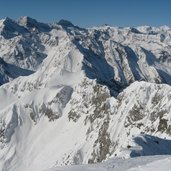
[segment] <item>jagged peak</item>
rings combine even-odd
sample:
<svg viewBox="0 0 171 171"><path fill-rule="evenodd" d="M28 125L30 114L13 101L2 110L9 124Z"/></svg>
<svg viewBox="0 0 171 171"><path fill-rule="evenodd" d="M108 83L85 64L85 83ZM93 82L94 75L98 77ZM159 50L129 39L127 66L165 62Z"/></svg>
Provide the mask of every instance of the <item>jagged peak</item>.
<svg viewBox="0 0 171 171"><path fill-rule="evenodd" d="M17 25L18 25L16 21L8 17L5 17L5 18L1 20L1 23L5 26L6 25L10 25L8 24L12 25L10 24Z"/></svg>
<svg viewBox="0 0 171 171"><path fill-rule="evenodd" d="M24 16L20 18L18 22L19 22L19 24L26 26L29 24L38 24L37 20L29 17L28 16Z"/></svg>
<svg viewBox="0 0 171 171"><path fill-rule="evenodd" d="M28 30L24 27L20 25L14 20L8 17L5 17L7 18L1 20L0 25L1 29L1 33L0 34L4 36L4 38L8 39L16 36L21 34L28 33Z"/></svg>
<svg viewBox="0 0 171 171"><path fill-rule="evenodd" d="M12 22L16 22L14 20L8 17L5 17L3 20L2 18L3 22L10 22L8 21Z"/></svg>
<svg viewBox="0 0 171 171"><path fill-rule="evenodd" d="M60 25L66 27L74 27L74 26L70 21L63 19L62 19L57 23Z"/></svg>
<svg viewBox="0 0 171 171"><path fill-rule="evenodd" d="M37 21L37 20L27 16L22 16L24 17L21 17L18 21L19 24L29 29L30 30L35 29L39 31L46 32L50 31L51 29L50 25L48 24L42 23Z"/></svg>

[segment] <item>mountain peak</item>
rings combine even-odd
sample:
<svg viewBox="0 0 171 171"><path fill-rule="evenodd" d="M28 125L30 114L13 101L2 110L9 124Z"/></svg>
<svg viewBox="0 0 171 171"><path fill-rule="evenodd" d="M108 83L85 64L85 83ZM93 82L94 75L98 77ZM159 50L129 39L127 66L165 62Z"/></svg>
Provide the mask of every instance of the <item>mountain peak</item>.
<svg viewBox="0 0 171 171"><path fill-rule="evenodd" d="M24 16L19 19L19 24L23 25L24 26L29 27L30 23L31 24L33 25L34 23L34 25L38 23L37 20L34 19L27 16Z"/></svg>
<svg viewBox="0 0 171 171"><path fill-rule="evenodd" d="M15 21L8 17L6 17L2 20L5 22L15 22Z"/></svg>
<svg viewBox="0 0 171 171"><path fill-rule="evenodd" d="M16 21L8 17L5 18L1 20L4 26L5 25L16 25L17 24Z"/></svg>
<svg viewBox="0 0 171 171"><path fill-rule="evenodd" d="M27 29L20 25L14 20L10 19L12 18L6 17L5 19L1 20L0 25L1 29L1 33L0 34L2 35L7 39L14 37L17 35L25 33L29 32L28 31Z"/></svg>
<svg viewBox="0 0 171 171"><path fill-rule="evenodd" d="M19 24L29 29L30 30L35 30L35 29L39 31L46 32L50 31L51 29L49 25L44 23L39 22L35 19L31 18L27 16L24 16L20 18L18 22Z"/></svg>
<svg viewBox="0 0 171 171"><path fill-rule="evenodd" d="M70 21L63 19L62 19L57 23L60 25L66 27L74 27L74 26Z"/></svg>

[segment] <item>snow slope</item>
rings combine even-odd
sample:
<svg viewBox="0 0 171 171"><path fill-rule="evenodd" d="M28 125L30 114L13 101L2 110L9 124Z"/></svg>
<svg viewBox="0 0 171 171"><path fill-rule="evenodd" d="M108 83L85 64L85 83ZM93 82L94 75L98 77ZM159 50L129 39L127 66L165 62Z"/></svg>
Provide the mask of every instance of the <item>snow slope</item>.
<svg viewBox="0 0 171 171"><path fill-rule="evenodd" d="M171 158L168 156L152 156L150 157L143 157L128 159L123 159L117 158L111 159L107 161L100 164L84 165L70 166L62 167L58 167L45 170L46 171L87 171L163 171L161 170L169 171L171 166L171 161L170 163Z"/></svg>
<svg viewBox="0 0 171 171"><path fill-rule="evenodd" d="M39 171L58 166L65 165L94 163L101 162L111 157L122 157L127 158L140 156L163 155L171 155L171 142L170 138L171 132L171 71L170 67L171 51L170 47L171 43L171 30L167 27L153 28L145 26L136 28L124 28L105 26L86 29L80 28L74 25L68 21L62 20L58 23L52 24L44 24L28 17L23 17L18 21L14 21L8 18L0 21L0 55L1 59L0 68L0 78L1 82L0 91L0 130L0 168L4 171L13 171L34 170Z"/></svg>

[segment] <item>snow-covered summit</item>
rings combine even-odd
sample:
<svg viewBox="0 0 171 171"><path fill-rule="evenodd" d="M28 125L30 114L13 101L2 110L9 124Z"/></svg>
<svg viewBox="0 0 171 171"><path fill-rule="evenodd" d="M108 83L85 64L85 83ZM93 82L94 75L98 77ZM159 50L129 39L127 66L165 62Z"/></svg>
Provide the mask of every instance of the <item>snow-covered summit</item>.
<svg viewBox="0 0 171 171"><path fill-rule="evenodd" d="M49 24L41 23L37 21L36 20L31 18L27 16L23 16L25 17L21 17L18 21L19 24L24 26L30 30L34 31L37 30L41 32L48 32L52 29L51 28Z"/></svg>
<svg viewBox="0 0 171 171"><path fill-rule="evenodd" d="M1 20L0 24L1 22L0 27L0 33L4 38L9 39L13 37L28 33L28 30L25 28L19 25L18 24L17 22L7 17L8 18L6 18L2 20Z"/></svg>
<svg viewBox="0 0 171 171"><path fill-rule="evenodd" d="M70 21L62 19L62 20L59 21L58 24L63 26L66 27L73 27L74 26Z"/></svg>

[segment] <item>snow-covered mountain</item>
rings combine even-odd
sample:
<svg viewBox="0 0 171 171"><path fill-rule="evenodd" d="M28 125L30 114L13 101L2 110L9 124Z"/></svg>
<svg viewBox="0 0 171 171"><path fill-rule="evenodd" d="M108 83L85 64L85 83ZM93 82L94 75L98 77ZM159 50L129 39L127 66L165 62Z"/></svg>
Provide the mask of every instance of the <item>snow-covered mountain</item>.
<svg viewBox="0 0 171 171"><path fill-rule="evenodd" d="M0 168L4 171L19 171L34 170L39 171L55 166L75 164L83 164L100 162L112 157L116 156L129 158L130 157L149 155L171 154L171 141L170 139L171 131L171 28L164 26L158 28L145 26L134 28L125 28L106 26L97 27L85 29L74 25L68 21L64 20L53 24L44 24L28 17L21 17L18 21L14 21L8 18L0 21L0 85L0 97L1 101L0 106Z"/></svg>

